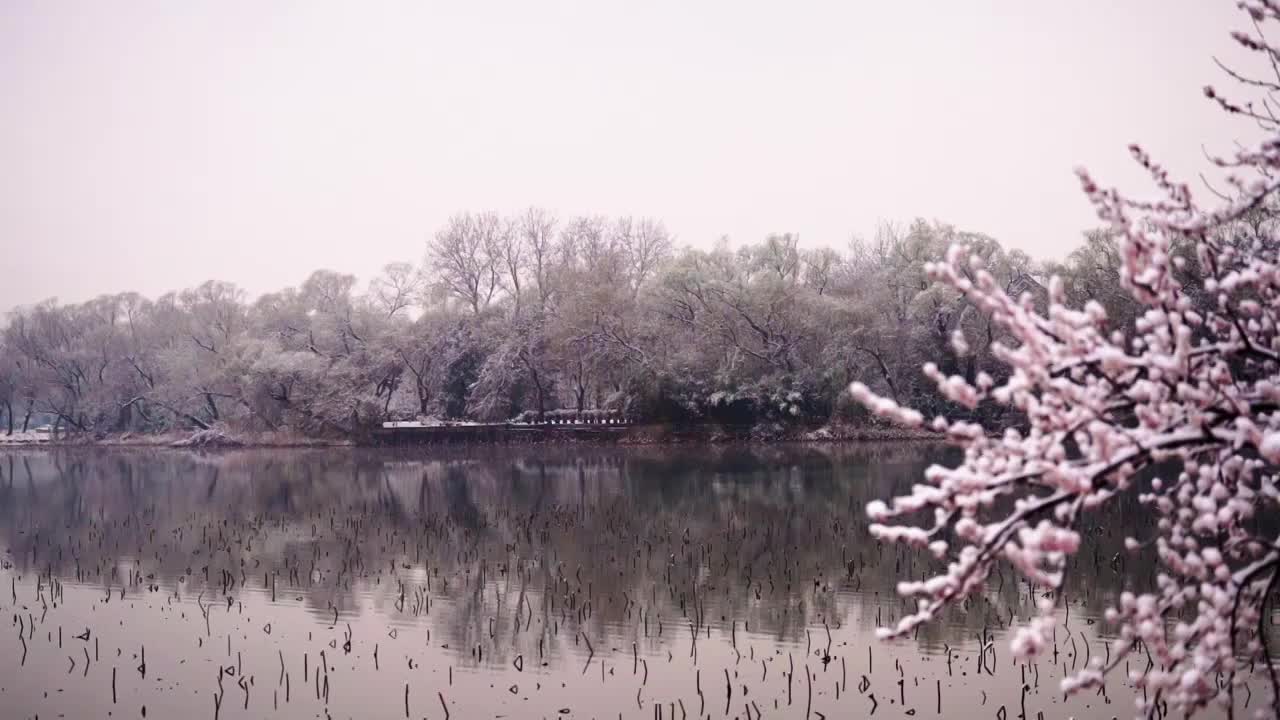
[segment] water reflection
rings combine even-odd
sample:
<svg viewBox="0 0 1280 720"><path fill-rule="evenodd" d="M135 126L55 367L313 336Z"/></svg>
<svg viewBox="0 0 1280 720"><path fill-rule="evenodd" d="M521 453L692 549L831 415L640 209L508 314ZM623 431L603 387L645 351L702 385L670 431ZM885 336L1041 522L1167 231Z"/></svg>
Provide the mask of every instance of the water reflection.
<svg viewBox="0 0 1280 720"><path fill-rule="evenodd" d="M50 628L87 629L110 646L112 668L130 674L133 704L183 711L195 696L217 717L444 717L531 717L820 716L935 714L938 702L980 716L1021 713L1105 717L1130 715L1131 690L1122 682L1098 696L1064 702L1055 689L1063 674L1109 648L1100 612L1129 583L1148 584L1155 568L1124 560L1121 529L1142 533L1147 514L1120 504L1095 519L1061 598L1062 638L1052 658L1027 668L1013 663L1001 638L1011 618L1027 614L1043 591L1004 574L979 598L896 646L874 645L870 631L905 612L893 589L900 579L929 571L931 558L868 539L865 502L902 492L947 451L923 445L653 448L485 448L473 451L255 450L212 454L121 450L18 452L0 455L0 544L15 630L0 646L0 701L26 715L99 715L106 685L89 682L92 659L52 691L33 679L62 674L78 651ZM142 649L171 678L159 687L139 676L136 656Z"/></svg>

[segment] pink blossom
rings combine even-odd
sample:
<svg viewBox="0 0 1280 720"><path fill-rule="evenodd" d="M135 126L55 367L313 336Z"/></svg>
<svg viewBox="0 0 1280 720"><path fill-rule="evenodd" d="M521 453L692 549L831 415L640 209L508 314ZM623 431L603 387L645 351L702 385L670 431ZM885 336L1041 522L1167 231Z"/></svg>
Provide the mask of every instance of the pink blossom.
<svg viewBox="0 0 1280 720"><path fill-rule="evenodd" d="M928 265L929 277L963 295L1011 339L991 344L992 356L1009 367L1005 380L980 373L972 383L929 364L923 370L946 400L971 410L987 404L1003 405L1023 419L1026 429L992 437L980 423L936 417L927 427L966 451L957 467L932 466L908 496L867 506L876 536L925 548L948 561L945 571L925 580L901 582L900 592L918 599L917 611L881 634L899 638L981 588L998 562L1007 562L1030 580L1057 588L1066 559L1077 552L1091 511L1125 493L1136 498L1155 516L1155 538L1125 540L1126 553L1155 551L1162 566L1153 592L1124 593L1106 615L1118 638L1109 664L1093 663L1062 682L1065 693L1095 687L1138 646L1151 656L1154 666L1132 678L1144 691L1137 710L1146 715L1160 702L1189 715L1212 704L1230 703L1250 664L1264 662L1264 639L1257 635L1263 600L1280 580L1280 540L1247 520L1280 509L1280 256L1276 224L1241 222L1280 189L1280 122L1205 88L1207 98L1234 114L1246 114L1271 136L1214 162L1234 173L1235 196L1216 205L1199 205L1190 190L1136 144L1129 150L1156 188L1155 200L1130 200L1079 170L1081 187L1118 241L1121 284L1144 309L1131 328L1108 327L1107 312L1096 302L1069 309L1061 280L1049 280L1047 308L1005 293L965 244L952 245L944 261ZM1052 602L1012 634L1011 647L1020 659L1038 655L1053 632ZM855 383L850 394L876 413L918 427L923 418ZM1280 0L1248 0L1240 4L1257 23L1280 24ZM1260 33L1232 35L1242 46L1274 58L1280 51ZM1265 712L1280 717L1280 688L1273 687ZM934 526L914 528L906 520L928 510ZM1161 476L1145 482L1138 474L1157 468ZM958 352L968 347L959 333L952 340ZM1193 294L1182 284L1190 281L1204 290Z"/></svg>

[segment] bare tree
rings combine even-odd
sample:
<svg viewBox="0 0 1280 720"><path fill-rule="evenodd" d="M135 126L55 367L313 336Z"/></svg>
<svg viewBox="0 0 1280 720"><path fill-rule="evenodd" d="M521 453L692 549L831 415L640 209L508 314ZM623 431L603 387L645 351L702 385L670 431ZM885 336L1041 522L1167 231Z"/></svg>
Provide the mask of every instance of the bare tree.
<svg viewBox="0 0 1280 720"><path fill-rule="evenodd" d="M233 335L239 328L244 316L244 293L233 284L219 281L207 281L197 288L181 292L179 300L191 319L189 337L199 347L209 352L216 353L220 345L228 343Z"/></svg>
<svg viewBox="0 0 1280 720"><path fill-rule="evenodd" d="M395 317L397 313L413 305L421 289L423 278L409 262L394 262L385 265L380 275L370 282L369 296L374 305L384 312L387 318Z"/></svg>
<svg viewBox="0 0 1280 720"><path fill-rule="evenodd" d="M514 314L520 315L522 296L522 282L529 256L523 235L518 228L519 220L502 218L494 230L493 246L496 254L496 260L504 274L503 281L514 302Z"/></svg>
<svg viewBox="0 0 1280 720"><path fill-rule="evenodd" d="M519 218L517 232L527 254L527 263L532 274L538 295L539 306L546 307L553 290L553 277L557 264L555 248L555 237L556 217L541 208L529 208Z"/></svg>
<svg viewBox="0 0 1280 720"><path fill-rule="evenodd" d="M623 261L619 248L619 237L630 232L629 221L620 221L611 227L605 218L598 216L573 218L560 233L560 251L565 262L576 270L590 272L602 282L615 283L622 280L624 272Z"/></svg>
<svg viewBox="0 0 1280 720"><path fill-rule="evenodd" d="M755 263L764 271L774 275L780 280L794 282L800 280L801 262L798 244L799 240L798 236L791 233L780 234L772 234L767 236L763 244L754 249Z"/></svg>
<svg viewBox="0 0 1280 720"><path fill-rule="evenodd" d="M657 268L670 259L673 246L672 238L661 221L645 217L634 224L627 218L624 223L628 231L622 238L622 249L625 254L629 279L633 295L637 294L644 283L654 275Z"/></svg>
<svg viewBox="0 0 1280 720"><path fill-rule="evenodd" d="M499 242L502 232L503 220L495 213L463 214L452 216L444 228L437 233L428 244L427 260L436 281L447 293L461 300L476 314L488 307L500 285L502 272L499 266Z"/></svg>
<svg viewBox="0 0 1280 720"><path fill-rule="evenodd" d="M841 261L840 254L834 249L826 247L806 251L801 254L802 272L802 280L805 286L813 290L820 296L825 294L831 285L835 274Z"/></svg>

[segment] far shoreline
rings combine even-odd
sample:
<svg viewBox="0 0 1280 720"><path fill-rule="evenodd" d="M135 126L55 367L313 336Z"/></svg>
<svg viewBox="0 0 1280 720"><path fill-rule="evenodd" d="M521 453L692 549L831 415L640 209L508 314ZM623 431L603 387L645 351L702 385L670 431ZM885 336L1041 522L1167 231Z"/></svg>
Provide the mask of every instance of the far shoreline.
<svg viewBox="0 0 1280 720"><path fill-rule="evenodd" d="M902 428L878 426L830 426L772 429L762 433L759 428L730 427L721 425L682 426L658 424L642 424L613 429L608 433L581 428L519 428L512 432L513 426L496 425L492 428L501 432L458 439L403 436L392 439L371 434L358 438L316 438L285 432L227 433L212 431L198 431L190 433L109 434L96 437L80 436L52 439L37 439L30 434L20 437L0 436L0 452L41 449L252 449L372 449L387 448L489 446L620 446L629 447L746 444L751 445L943 442L946 438L938 433Z"/></svg>

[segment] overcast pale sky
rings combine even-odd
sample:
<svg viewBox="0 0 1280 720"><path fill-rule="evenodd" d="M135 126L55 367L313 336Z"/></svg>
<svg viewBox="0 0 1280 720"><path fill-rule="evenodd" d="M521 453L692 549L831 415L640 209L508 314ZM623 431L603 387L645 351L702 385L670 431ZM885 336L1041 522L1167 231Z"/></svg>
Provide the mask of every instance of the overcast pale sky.
<svg viewBox="0 0 1280 720"><path fill-rule="evenodd" d="M70 302L127 289L154 295L214 278L231 280L255 294L297 284L321 266L368 277L389 260L421 260L425 239L454 211L543 206L560 213L634 214L662 218L681 242L706 246L723 234L744 243L778 231L798 232L805 244L843 245L852 234L870 235L881 220L940 219L1043 256L1061 256L1094 221L1071 170L1085 164L1106 184L1138 185L1124 146L1135 139L1190 177L1205 166L1201 153L1249 136L1249 127L1224 120L1200 94L1203 84L1221 81L1211 56L1240 60L1226 32L1246 25L1231 0L854 0L769 3L745 0L354 2L6 0L0 11L0 309L55 296Z"/></svg>

